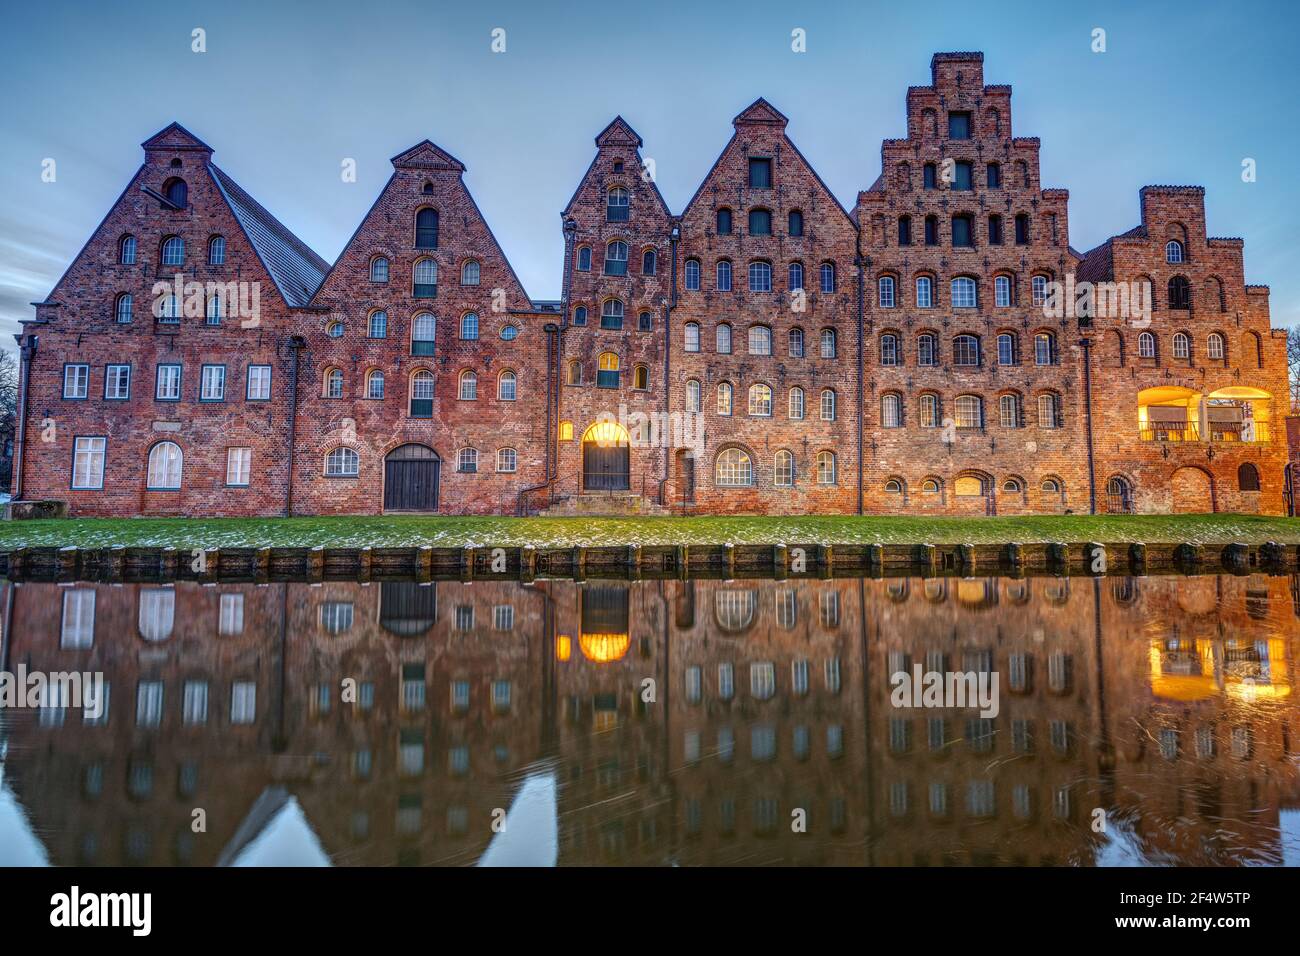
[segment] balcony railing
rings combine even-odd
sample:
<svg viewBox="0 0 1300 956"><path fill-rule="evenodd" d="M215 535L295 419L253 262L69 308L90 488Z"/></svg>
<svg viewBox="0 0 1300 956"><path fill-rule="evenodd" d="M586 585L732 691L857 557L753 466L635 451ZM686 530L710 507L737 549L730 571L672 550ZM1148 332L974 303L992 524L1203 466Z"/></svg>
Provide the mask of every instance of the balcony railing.
<svg viewBox="0 0 1300 956"><path fill-rule="evenodd" d="M1233 423L1211 423L1209 440L1222 443L1255 444L1267 444L1273 441L1269 424L1257 423L1250 425ZM1194 442L1203 440L1197 425L1183 424L1144 428L1139 431L1141 441L1180 442Z"/></svg>
<svg viewBox="0 0 1300 956"><path fill-rule="evenodd" d="M1196 426L1188 423L1177 423L1145 428L1140 430L1140 440L1147 441L1188 442L1201 440Z"/></svg>

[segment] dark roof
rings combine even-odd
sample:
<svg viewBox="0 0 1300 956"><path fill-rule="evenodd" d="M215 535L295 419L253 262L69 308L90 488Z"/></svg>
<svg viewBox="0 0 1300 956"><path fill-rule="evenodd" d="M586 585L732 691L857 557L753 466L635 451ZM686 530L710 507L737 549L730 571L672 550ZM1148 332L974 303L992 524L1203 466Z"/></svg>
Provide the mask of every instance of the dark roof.
<svg viewBox="0 0 1300 956"><path fill-rule="evenodd" d="M330 266L213 163L208 167L242 229L288 305L292 307L306 306L322 282Z"/></svg>

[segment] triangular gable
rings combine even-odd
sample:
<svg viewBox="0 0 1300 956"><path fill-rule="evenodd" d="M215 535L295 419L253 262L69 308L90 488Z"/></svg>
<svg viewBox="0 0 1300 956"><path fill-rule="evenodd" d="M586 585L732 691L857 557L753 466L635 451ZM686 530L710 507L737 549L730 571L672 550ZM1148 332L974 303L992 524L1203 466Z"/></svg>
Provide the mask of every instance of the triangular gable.
<svg viewBox="0 0 1300 956"><path fill-rule="evenodd" d="M141 144L142 148L148 151L172 151L195 150L205 151L211 153L213 149L177 122L172 122L168 126L156 133Z"/></svg>
<svg viewBox="0 0 1300 956"><path fill-rule="evenodd" d="M596 145L600 147L613 146L631 146L639 149L643 144L642 139L621 116L616 116L595 139Z"/></svg>
<svg viewBox="0 0 1300 956"><path fill-rule="evenodd" d="M761 96L733 119L733 125L771 125L778 126L783 128L788 125L788 118L763 98Z"/></svg>
<svg viewBox="0 0 1300 956"><path fill-rule="evenodd" d="M467 169L459 160L429 140L425 139L409 149L391 158L392 164L398 168L418 168L436 170L447 170L462 173Z"/></svg>
<svg viewBox="0 0 1300 956"><path fill-rule="evenodd" d="M643 144L641 137L619 114L594 138L598 150L561 213L566 217L577 200L593 171L599 158L599 150L613 147L633 148L638 167L642 161L639 149ZM661 210L666 215L671 217L672 213L662 195L655 180L651 179L649 183Z"/></svg>

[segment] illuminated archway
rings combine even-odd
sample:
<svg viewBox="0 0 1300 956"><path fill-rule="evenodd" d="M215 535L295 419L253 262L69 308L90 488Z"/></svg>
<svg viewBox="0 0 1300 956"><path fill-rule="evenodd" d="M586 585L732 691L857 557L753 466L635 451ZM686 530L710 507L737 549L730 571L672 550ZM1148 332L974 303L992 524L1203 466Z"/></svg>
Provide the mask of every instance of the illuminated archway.
<svg viewBox="0 0 1300 956"><path fill-rule="evenodd" d="M583 465L583 491L617 491L630 489L630 437L626 428L612 420L599 420L586 429L582 437Z"/></svg>

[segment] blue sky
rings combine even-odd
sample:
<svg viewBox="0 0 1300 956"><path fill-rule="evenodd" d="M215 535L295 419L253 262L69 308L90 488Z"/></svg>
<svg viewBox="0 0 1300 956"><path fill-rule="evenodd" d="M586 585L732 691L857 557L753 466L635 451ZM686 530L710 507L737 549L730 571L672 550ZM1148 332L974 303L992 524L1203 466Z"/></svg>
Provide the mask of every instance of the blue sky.
<svg viewBox="0 0 1300 956"><path fill-rule="evenodd" d="M251 2L150 4L48 0L7 7L0 20L0 328L5 338L49 290L138 167L143 139L176 119L215 148L215 161L330 262L337 256L390 173L388 158L427 136L467 164L466 181L532 297L558 298L562 244L559 214L594 153L593 137L619 113L642 135L666 201L679 213L727 140L732 116L761 94L790 117L790 135L846 207L879 175L881 139L903 135L905 87L929 83L928 59L934 51L983 50L986 82L1013 85L1013 132L1042 137L1043 183L1070 188L1070 240L1083 251L1139 222L1137 189L1148 182L1205 185L1210 234L1245 237L1247 281L1271 285L1274 326L1300 323L1300 272L1291 262L1300 185L1293 166L1300 147L1292 92L1300 76L1293 41L1300 16L1294 3L877 3L660 2L628 3ZM1247 156L1257 163L1257 182L1242 183L1240 165ZM191 52L191 30L206 30L207 53ZM357 182L341 182L340 163L357 160ZM506 30L506 53L491 52L491 30ZM790 51L794 28L806 30L807 53ZM1107 53L1092 53L1091 33L1106 29ZM40 179L45 158L57 160L57 182Z"/></svg>

